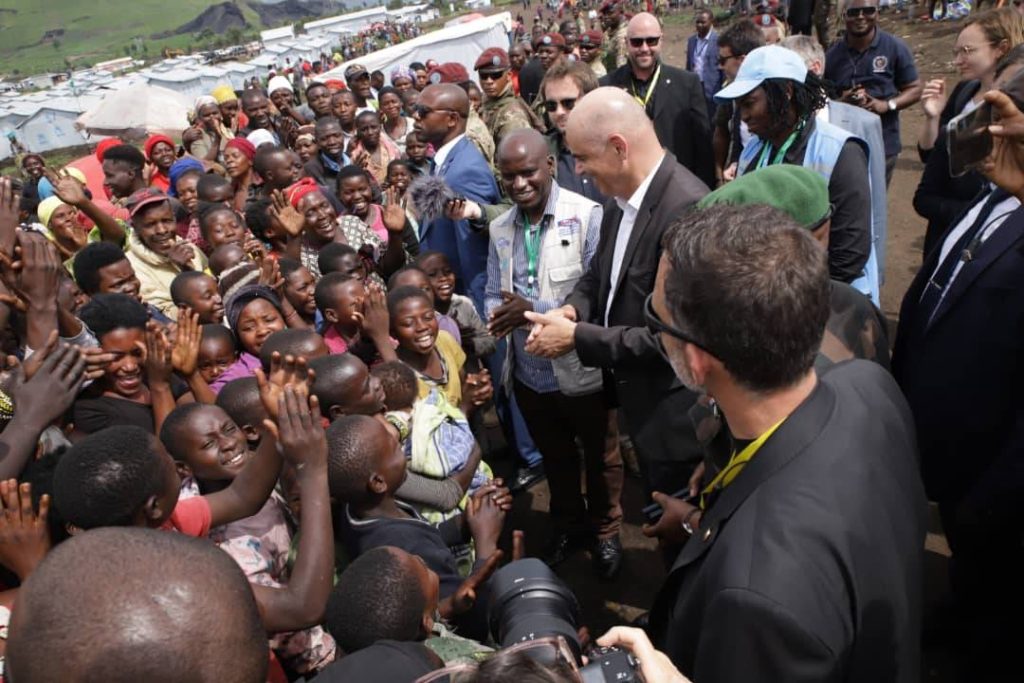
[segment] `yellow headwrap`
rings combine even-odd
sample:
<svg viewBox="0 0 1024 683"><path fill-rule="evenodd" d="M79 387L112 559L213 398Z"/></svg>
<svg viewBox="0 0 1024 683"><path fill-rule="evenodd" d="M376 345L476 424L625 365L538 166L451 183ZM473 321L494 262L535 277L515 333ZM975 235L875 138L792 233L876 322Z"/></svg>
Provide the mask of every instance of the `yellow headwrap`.
<svg viewBox="0 0 1024 683"><path fill-rule="evenodd" d="M227 85L219 85L212 90L211 94L218 104L221 104L232 101L237 100L237 96L231 86Z"/></svg>
<svg viewBox="0 0 1024 683"><path fill-rule="evenodd" d="M53 214L60 206L64 205L64 202L54 195L41 201L38 205L37 210L37 214L42 225L48 228L50 220Z"/></svg>

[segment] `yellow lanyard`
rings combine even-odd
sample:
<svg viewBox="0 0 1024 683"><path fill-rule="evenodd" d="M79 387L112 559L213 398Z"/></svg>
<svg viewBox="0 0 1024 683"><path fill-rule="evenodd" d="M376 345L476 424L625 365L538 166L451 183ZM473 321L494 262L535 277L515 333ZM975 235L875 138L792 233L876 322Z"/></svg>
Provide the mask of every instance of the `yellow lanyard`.
<svg viewBox="0 0 1024 683"><path fill-rule="evenodd" d="M707 495L721 490L728 486L739 474L746 465L774 432L785 420L784 418L771 427L738 453L734 452L726 465L703 490L700 495L700 509L706 509Z"/></svg>
<svg viewBox="0 0 1024 683"><path fill-rule="evenodd" d="M633 98L646 110L648 103L652 96L659 78L661 65L659 64L647 88L645 97L642 98L637 94L635 82L630 85L633 92Z"/></svg>

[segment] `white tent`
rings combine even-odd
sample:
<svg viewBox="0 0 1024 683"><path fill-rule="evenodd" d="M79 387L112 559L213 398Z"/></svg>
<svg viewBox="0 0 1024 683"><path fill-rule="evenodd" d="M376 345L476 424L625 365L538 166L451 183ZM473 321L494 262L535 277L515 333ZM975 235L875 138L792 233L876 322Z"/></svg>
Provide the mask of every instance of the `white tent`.
<svg viewBox="0 0 1024 683"><path fill-rule="evenodd" d="M345 69L352 64L362 64L368 71L381 70L387 75L394 66L407 66L413 62L425 63L429 58L441 62L458 62L465 66L471 76L475 77L473 66L482 51L491 47L508 48L512 21L510 12L503 12L494 15L448 28L440 29L346 62L335 68L318 76L315 80L343 79Z"/></svg>
<svg viewBox="0 0 1024 683"><path fill-rule="evenodd" d="M83 113L75 123L76 128L95 134L137 137L147 134L160 133L175 137L188 127L187 115L193 105L186 96L161 87L142 84L107 94L99 104Z"/></svg>

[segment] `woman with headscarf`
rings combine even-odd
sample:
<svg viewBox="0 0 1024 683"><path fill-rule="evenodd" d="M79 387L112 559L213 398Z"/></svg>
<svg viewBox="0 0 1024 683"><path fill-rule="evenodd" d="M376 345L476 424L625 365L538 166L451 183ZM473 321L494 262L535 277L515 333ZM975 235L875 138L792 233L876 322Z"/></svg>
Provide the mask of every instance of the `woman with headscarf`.
<svg viewBox="0 0 1024 683"><path fill-rule="evenodd" d="M212 90L211 94L221 114L221 119L225 129L232 134L228 137L233 137L237 131L248 127L248 117L240 109L240 104L237 96L230 85L220 85Z"/></svg>
<svg viewBox="0 0 1024 683"><path fill-rule="evenodd" d="M315 126L311 125L306 125L297 129L295 138L292 142L291 146L299 156L302 163L304 164L316 157L319 150L316 142L315 131Z"/></svg>
<svg viewBox="0 0 1024 683"><path fill-rule="evenodd" d="M416 76L412 69L402 66L396 66L390 73L391 86L402 93L414 88Z"/></svg>
<svg viewBox="0 0 1024 683"><path fill-rule="evenodd" d="M178 221L177 231L179 236L197 246L206 254L207 246L202 236L197 215L197 209L199 203L197 189L199 180L206 171L203 163L193 157L185 157L174 162L168 172L170 183L167 194L177 199L185 209L187 215Z"/></svg>
<svg viewBox="0 0 1024 683"><path fill-rule="evenodd" d="M150 174L149 185L166 193L171 185L168 175L169 170L176 158L174 141L166 135L151 135L144 144L144 153L147 160L151 165L152 169Z"/></svg>
<svg viewBox="0 0 1024 683"><path fill-rule="evenodd" d="M229 382L235 379L252 376L257 368L261 367L260 352L265 341L270 335L287 327L281 299L274 290L267 286L256 283L258 272L250 284L244 284L228 295L225 302L225 318L235 337L238 359L210 384L210 389L216 394ZM245 269L252 264L240 264L234 268Z"/></svg>
<svg viewBox="0 0 1024 683"><path fill-rule="evenodd" d="M88 232L81 223L78 209L55 196L50 196L40 202L37 209L37 214L40 222L46 230L45 235L56 247L62 259L66 264L80 250L85 247L88 241Z"/></svg>
<svg viewBox="0 0 1024 683"><path fill-rule="evenodd" d="M237 211L242 211L250 197L255 198L258 191L258 184L256 174L252 167L256 150L254 145L244 138L234 138L227 143L223 156L225 168L231 181L234 194L232 205Z"/></svg>
<svg viewBox="0 0 1024 683"><path fill-rule="evenodd" d="M304 178L287 189L286 194L288 201L302 219L301 233L297 241L299 261L318 279L321 275L318 263L319 251L328 244L334 242L351 245L367 264L367 271L376 274L378 283L383 284L383 279L405 264L405 254L400 237L385 242L359 218L350 214L339 216L316 182L310 178Z"/></svg>
<svg viewBox="0 0 1024 683"><path fill-rule="evenodd" d="M235 133L224 125L221 110L215 98L211 96L202 96L196 99L193 115L193 125L182 134L183 144L191 155L199 159L214 162L221 162L228 142L235 137Z"/></svg>

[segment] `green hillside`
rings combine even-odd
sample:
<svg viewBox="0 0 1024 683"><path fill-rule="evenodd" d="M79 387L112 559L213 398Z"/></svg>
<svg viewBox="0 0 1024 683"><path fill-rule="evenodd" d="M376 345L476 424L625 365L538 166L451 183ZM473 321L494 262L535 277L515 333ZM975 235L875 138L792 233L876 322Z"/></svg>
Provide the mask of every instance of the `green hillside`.
<svg viewBox="0 0 1024 683"><path fill-rule="evenodd" d="M64 70L66 58L71 58L76 67L112 58L126 56L125 48L130 48L135 38L141 38L136 55L154 57L165 47L183 48L189 45L198 48L200 44L193 35L184 35L162 40L150 40L149 35L172 30L191 20L215 2L208 0L94 0L87 2L80 0L0 0L0 76L27 75L49 70ZM239 4L244 15L255 31L260 27L258 17L246 4ZM43 39L46 32L61 29L65 32L59 37Z"/></svg>

